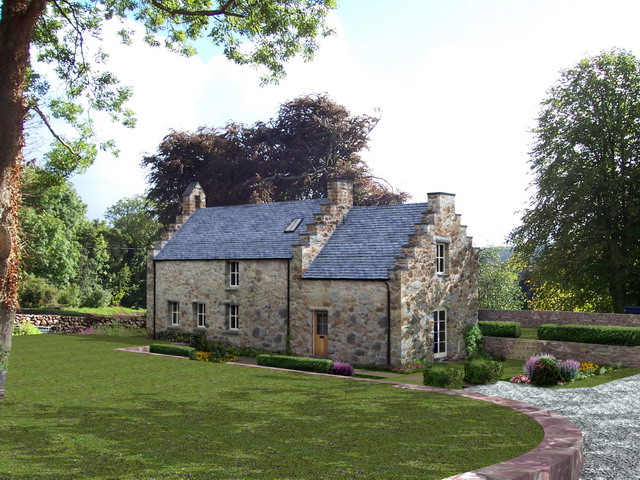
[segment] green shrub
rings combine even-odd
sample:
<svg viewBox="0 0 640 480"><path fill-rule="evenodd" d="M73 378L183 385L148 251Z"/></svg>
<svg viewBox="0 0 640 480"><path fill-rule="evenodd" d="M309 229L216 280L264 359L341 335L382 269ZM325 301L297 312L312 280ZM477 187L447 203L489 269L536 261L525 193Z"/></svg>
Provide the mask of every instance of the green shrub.
<svg viewBox="0 0 640 480"><path fill-rule="evenodd" d="M497 382L502 375L504 365L501 363L496 361L481 359L475 359L466 363L464 367L464 380L471 383L478 384L491 384Z"/></svg>
<svg viewBox="0 0 640 480"><path fill-rule="evenodd" d="M484 321L479 321L478 324L483 336L503 337L518 338L521 334L521 327L519 322L506 322Z"/></svg>
<svg viewBox="0 0 640 480"><path fill-rule="evenodd" d="M33 275L26 275L19 285L18 293L20 306L24 308L41 308L45 306L53 304L57 301L58 291L55 287L49 284L45 279L37 277Z"/></svg>
<svg viewBox="0 0 640 480"><path fill-rule="evenodd" d="M586 343L627 346L640 346L640 327L602 326L570 325L566 325L545 324L539 326L537 330L537 335L540 340L551 340Z"/></svg>
<svg viewBox="0 0 640 480"><path fill-rule="evenodd" d="M155 344L150 345L150 352L163 354L187 357L191 359L195 359L195 354L196 350L192 347L175 345Z"/></svg>
<svg viewBox="0 0 640 480"><path fill-rule="evenodd" d="M471 357L477 354L481 345L483 335L481 330L477 322L474 325L466 329L464 335L467 355Z"/></svg>
<svg viewBox="0 0 640 480"><path fill-rule="evenodd" d="M461 389L464 375L463 370L452 366L437 364L425 368L423 374L424 380L424 384L429 386L453 389Z"/></svg>
<svg viewBox="0 0 640 480"><path fill-rule="evenodd" d="M540 357L534 364L532 368L530 378L532 384L543 387L557 385L558 380L560 377L560 370L556 359L548 357Z"/></svg>
<svg viewBox="0 0 640 480"><path fill-rule="evenodd" d="M111 303L112 297L110 292L104 288L98 285L96 285L87 291L83 297L81 301L81 306L84 307L95 308L106 307Z"/></svg>
<svg viewBox="0 0 640 480"><path fill-rule="evenodd" d="M189 342L188 342L190 346L195 348L198 351L206 352L210 351L211 344L208 340L204 332L200 332L200 333L196 335L191 337Z"/></svg>
<svg viewBox="0 0 640 480"><path fill-rule="evenodd" d="M70 285L58 293L57 303L63 306L72 307L78 306L80 302L80 288L76 285Z"/></svg>
<svg viewBox="0 0 640 480"><path fill-rule="evenodd" d="M299 370L323 373L332 373L333 361L326 359L305 358L271 354L262 354L257 356L257 361L258 365L268 366L295 370Z"/></svg>
<svg viewBox="0 0 640 480"><path fill-rule="evenodd" d="M20 335L33 335L42 334L42 332L34 325L30 321L26 321L13 326L12 336Z"/></svg>

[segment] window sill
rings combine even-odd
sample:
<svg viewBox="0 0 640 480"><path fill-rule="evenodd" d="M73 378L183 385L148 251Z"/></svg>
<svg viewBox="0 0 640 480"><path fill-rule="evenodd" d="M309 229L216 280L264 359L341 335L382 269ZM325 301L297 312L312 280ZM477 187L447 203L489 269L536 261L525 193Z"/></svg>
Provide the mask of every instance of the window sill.
<svg viewBox="0 0 640 480"><path fill-rule="evenodd" d="M179 324L177 325L171 325L167 326L167 329L170 330L181 330L181 326Z"/></svg>
<svg viewBox="0 0 640 480"><path fill-rule="evenodd" d="M224 330L223 333L229 335L240 335L240 331L236 329L237 330Z"/></svg>
<svg viewBox="0 0 640 480"><path fill-rule="evenodd" d="M208 328L209 327L194 327L193 329L192 327L192 332L206 332Z"/></svg>
<svg viewBox="0 0 640 480"><path fill-rule="evenodd" d="M225 290L228 291L235 291L239 290L239 287L235 286L237 287L226 287Z"/></svg>
<svg viewBox="0 0 640 480"><path fill-rule="evenodd" d="M439 278L447 278L451 275L447 273L438 273L435 275Z"/></svg>

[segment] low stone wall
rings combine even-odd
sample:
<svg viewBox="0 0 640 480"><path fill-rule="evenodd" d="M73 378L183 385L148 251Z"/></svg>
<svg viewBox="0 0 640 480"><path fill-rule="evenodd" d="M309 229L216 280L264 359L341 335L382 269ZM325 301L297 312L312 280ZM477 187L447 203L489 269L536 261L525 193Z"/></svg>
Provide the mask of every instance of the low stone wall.
<svg viewBox="0 0 640 480"><path fill-rule="evenodd" d="M146 316L124 315L116 315L111 317L97 316L67 316L44 314L25 314L17 313L14 324L19 324L28 321L37 326L42 326L51 327L51 332L70 334L78 333L89 327L94 327L98 325L117 324L127 327L135 327L146 328Z"/></svg>
<svg viewBox="0 0 640 480"><path fill-rule="evenodd" d="M564 325L570 324L579 325L600 325L619 326L640 327L640 314L589 313L581 312L547 311L521 310L499 310L479 309L479 321L506 321L519 322L522 327L537 327L540 325L550 323Z"/></svg>
<svg viewBox="0 0 640 480"><path fill-rule="evenodd" d="M505 357L509 359L526 360L535 354L544 353L552 354L560 359L571 359L582 362L590 361L600 364L605 363L609 364L619 362L626 366L635 367L640 367L640 347L633 347L557 341L494 337L483 337L483 344L488 351Z"/></svg>

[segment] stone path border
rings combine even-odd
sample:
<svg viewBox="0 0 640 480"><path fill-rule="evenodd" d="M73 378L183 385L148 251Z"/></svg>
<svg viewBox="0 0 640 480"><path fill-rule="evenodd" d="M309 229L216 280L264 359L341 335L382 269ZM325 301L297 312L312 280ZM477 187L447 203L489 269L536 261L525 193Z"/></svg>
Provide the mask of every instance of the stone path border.
<svg viewBox="0 0 640 480"><path fill-rule="evenodd" d="M583 452L583 436L577 426L563 417L550 411L521 402L499 397L488 396L484 394L402 383L401 382L351 377L338 377L358 381L388 384L400 388L464 397L483 401L510 408L530 417L540 424L544 431L544 438L540 444L525 454L507 461L450 477L443 480L578 480L582 471L584 461ZM247 367L331 377L335 378L335 375L262 366L238 362L230 362L227 364ZM116 350L170 357L175 357L170 355L149 353L149 346L122 348Z"/></svg>

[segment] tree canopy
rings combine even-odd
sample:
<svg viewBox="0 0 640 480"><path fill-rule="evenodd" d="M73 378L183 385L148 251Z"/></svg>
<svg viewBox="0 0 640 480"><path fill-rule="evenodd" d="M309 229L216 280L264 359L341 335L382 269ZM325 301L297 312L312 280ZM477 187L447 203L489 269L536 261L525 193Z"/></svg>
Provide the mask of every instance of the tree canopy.
<svg viewBox="0 0 640 480"><path fill-rule="evenodd" d="M509 249L498 247L488 247L480 250L479 261L478 286L478 293L479 307L485 309L518 310L523 308L525 297L519 283L518 269L504 256L510 254Z"/></svg>
<svg viewBox="0 0 640 480"><path fill-rule="evenodd" d="M148 168L149 196L158 206L161 219L170 222L179 211L180 196L191 181L199 181L205 190L208 206L314 198L325 195L327 177L348 177L354 179L354 197L356 204L378 204L401 203L408 197L406 193L393 190L374 177L359 153L368 147L369 135L379 118L366 115L354 116L345 108L324 95L312 95L297 98L281 105L276 118L249 126L232 123L222 128L203 127L194 132L172 132L165 137L155 154L144 157L142 164Z"/></svg>
<svg viewBox="0 0 640 480"><path fill-rule="evenodd" d="M612 50L580 61L576 66L562 72L559 82L548 91L534 130L535 141L529 160L534 174L533 186L536 191L523 215L522 224L511 233L510 239L515 245L515 252L522 265L531 265L531 283L541 293L562 300L558 303L565 309L591 309L605 311L622 311L624 306L640 304L640 112L640 64L632 53L621 50Z"/></svg>

